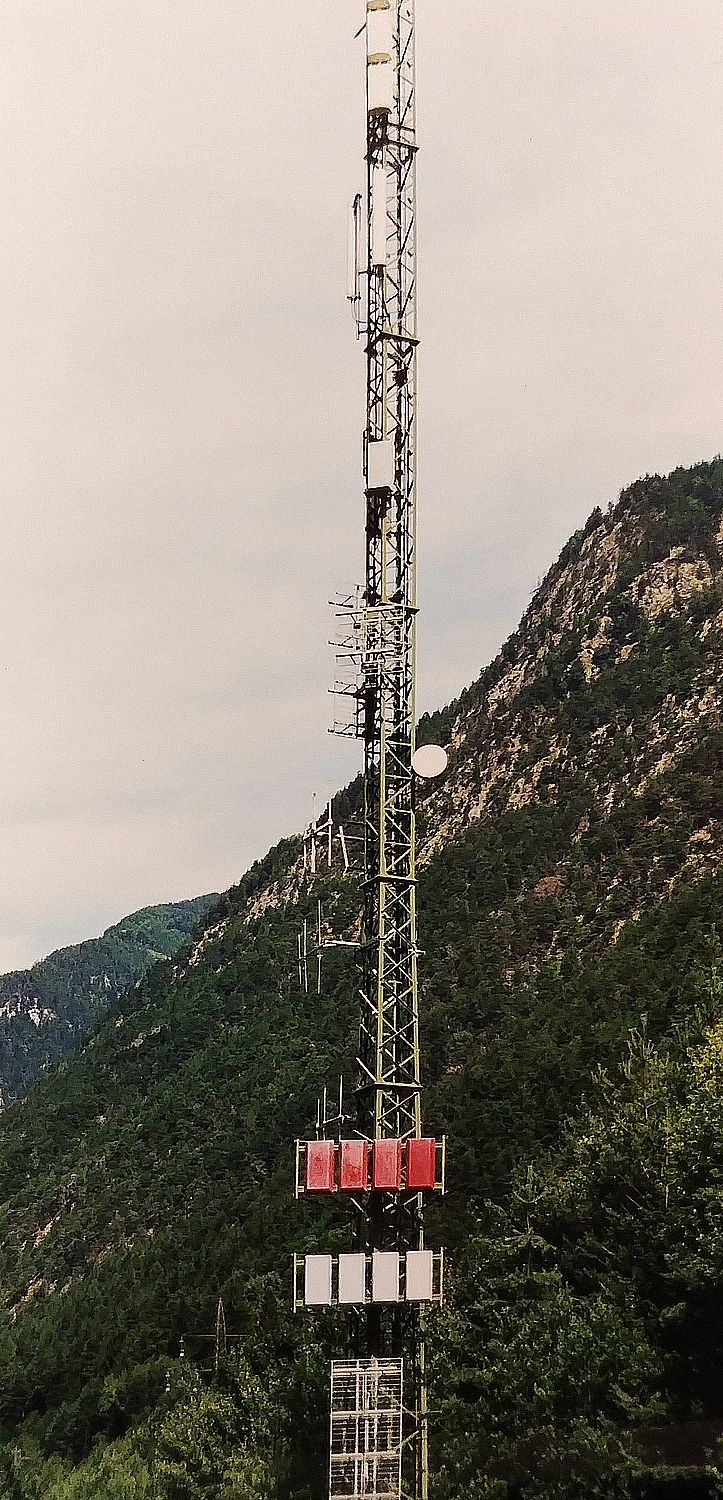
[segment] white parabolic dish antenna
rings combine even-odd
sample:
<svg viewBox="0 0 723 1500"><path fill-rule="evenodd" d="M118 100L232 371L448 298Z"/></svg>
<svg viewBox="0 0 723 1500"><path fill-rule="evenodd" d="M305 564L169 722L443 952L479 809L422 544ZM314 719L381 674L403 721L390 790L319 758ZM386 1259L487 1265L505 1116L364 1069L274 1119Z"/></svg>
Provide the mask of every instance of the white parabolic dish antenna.
<svg viewBox="0 0 723 1500"><path fill-rule="evenodd" d="M439 745L427 744L416 750L412 760L412 766L416 775L422 779L433 779L441 775L446 770L448 763L448 757L446 751Z"/></svg>

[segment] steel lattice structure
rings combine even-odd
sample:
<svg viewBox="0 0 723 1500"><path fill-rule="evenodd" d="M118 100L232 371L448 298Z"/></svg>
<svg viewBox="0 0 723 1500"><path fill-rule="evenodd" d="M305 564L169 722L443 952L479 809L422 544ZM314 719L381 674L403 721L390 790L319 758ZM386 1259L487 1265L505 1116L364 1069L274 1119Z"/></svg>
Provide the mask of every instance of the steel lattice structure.
<svg viewBox="0 0 723 1500"><path fill-rule="evenodd" d="M384 85L377 86L373 34L368 20L367 177L367 289L366 558L362 652L365 860L358 1098L358 1129L368 1139L420 1137L422 1128L418 998L414 780L416 647L416 437L417 401L416 89L414 0L394 0L390 7L369 4L368 12L391 9L391 109L385 109ZM420 1500L427 1490L427 1423L422 1314L419 1308L396 1307L389 1317L372 1305L361 1314L358 1351L369 1357L406 1354L414 1385L406 1404L412 1413L412 1431L407 1433L406 1487ZM412 1248L423 1245L422 1196L389 1193L359 1206L356 1239L368 1251Z"/></svg>
<svg viewBox="0 0 723 1500"><path fill-rule="evenodd" d="M371 1137L420 1135L414 789L416 582L416 430L417 326L416 291L416 161L414 0L397 0L393 13L393 103L391 111L368 111L367 417L366 440L367 513L362 681L365 758L365 882L362 1002L360 1053L362 1113ZM376 488L372 460L379 444L390 446L391 487ZM384 213L383 231L377 220Z"/></svg>
<svg viewBox="0 0 723 1500"><path fill-rule="evenodd" d="M415 849L415 793L417 324L415 0L367 0L367 248L365 273L360 272L361 198L354 203L351 302L366 335L367 395L365 440L366 560L364 589L338 606L345 626L338 659L350 663L355 674L338 687L353 716L334 727L341 733L357 733L364 741L363 906L359 947L360 1022L354 1142L297 1144L297 1193L349 1191L354 1210L354 1250L348 1255L295 1257L295 1306L350 1306L351 1359L332 1368L330 1495L369 1500L427 1500L427 1409L423 1306L442 1297L443 1256L424 1250L424 1192L443 1186L444 1146L422 1138ZM300 975L308 986L305 934L300 947ZM310 869L314 873L317 824L312 824ZM321 1110L318 1138L330 1124Z"/></svg>

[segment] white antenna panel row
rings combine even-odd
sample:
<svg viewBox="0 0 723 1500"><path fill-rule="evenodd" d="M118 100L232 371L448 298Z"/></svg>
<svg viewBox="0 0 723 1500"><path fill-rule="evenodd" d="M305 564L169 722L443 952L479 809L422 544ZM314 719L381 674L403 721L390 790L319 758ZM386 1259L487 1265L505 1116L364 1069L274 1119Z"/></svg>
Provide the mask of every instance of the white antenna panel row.
<svg viewBox="0 0 723 1500"><path fill-rule="evenodd" d="M336 1306L360 1306L366 1304L426 1303L442 1300L443 1258L440 1252L422 1249L401 1254L396 1251L374 1251L371 1256L364 1253L312 1254L294 1258L294 1309Z"/></svg>

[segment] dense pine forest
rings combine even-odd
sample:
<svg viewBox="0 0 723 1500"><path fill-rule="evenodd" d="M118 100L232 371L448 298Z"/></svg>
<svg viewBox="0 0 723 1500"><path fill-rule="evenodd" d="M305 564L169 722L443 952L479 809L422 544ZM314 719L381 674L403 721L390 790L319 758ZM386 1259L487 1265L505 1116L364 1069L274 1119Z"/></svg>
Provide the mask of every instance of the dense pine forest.
<svg viewBox="0 0 723 1500"><path fill-rule="evenodd" d="M420 888L426 1128L448 1137L448 1194L430 1213L429 1241L448 1246L448 1300L431 1315L433 1500L649 1500L723 1495L723 992L723 460L636 482L605 515L596 510L545 578L514 637L459 701L421 723L421 738L442 738L451 756L447 778L422 799ZM298 987L296 933L321 898L334 931L353 930L359 901L342 869L305 874L300 838L280 843L204 916L192 941L109 1006L77 1049L56 1062L0 1119L0 1494L15 1500L321 1500L325 1493L328 1360L345 1336L335 1314L295 1318L290 1307L291 1253L346 1245L345 1214L293 1202L293 1141L308 1130L319 1089L352 1072L356 979L344 949L329 956L321 997ZM230 1339L216 1370L211 1336L220 1297ZM356 783L337 798L337 811L352 828L360 794Z"/></svg>

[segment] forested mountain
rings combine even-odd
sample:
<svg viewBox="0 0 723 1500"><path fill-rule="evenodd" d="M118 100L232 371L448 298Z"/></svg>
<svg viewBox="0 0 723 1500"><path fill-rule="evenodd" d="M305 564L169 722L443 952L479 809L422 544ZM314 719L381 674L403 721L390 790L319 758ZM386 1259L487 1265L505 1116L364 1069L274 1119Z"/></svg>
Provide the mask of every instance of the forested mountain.
<svg viewBox="0 0 723 1500"><path fill-rule="evenodd" d="M219 897L215 894L176 903L144 908L106 930L102 937L58 950L26 971L16 971L0 976L0 1108L22 1097L40 1072L75 1046L93 1023L158 960L174 956L194 931L204 914Z"/></svg>
<svg viewBox="0 0 723 1500"><path fill-rule="evenodd" d="M570 540L504 651L458 701L420 726L451 749L448 777L423 800L420 886L426 1127L448 1135L448 1195L435 1209L429 1240L449 1246L449 1303L430 1319L435 1500L638 1500L723 1493L715 1449L723 1424L723 839L723 460L639 482ZM320 900L335 932L353 928L358 898L340 869L305 875L298 838L274 848L209 914L204 933L111 1008L82 1048L57 1066L0 1119L0 1319L1 1491L18 1499L311 1497L325 1495L327 1359L343 1334L331 1314L311 1319L290 1312L290 1253L345 1245L345 1215L292 1202L293 1140L307 1131L318 1090L354 1068L354 968L343 949L329 955L321 997L298 987L296 931ZM203 1373L219 1295L235 1342L215 1377ZM337 813L352 826L360 792L356 784L337 799Z"/></svg>

